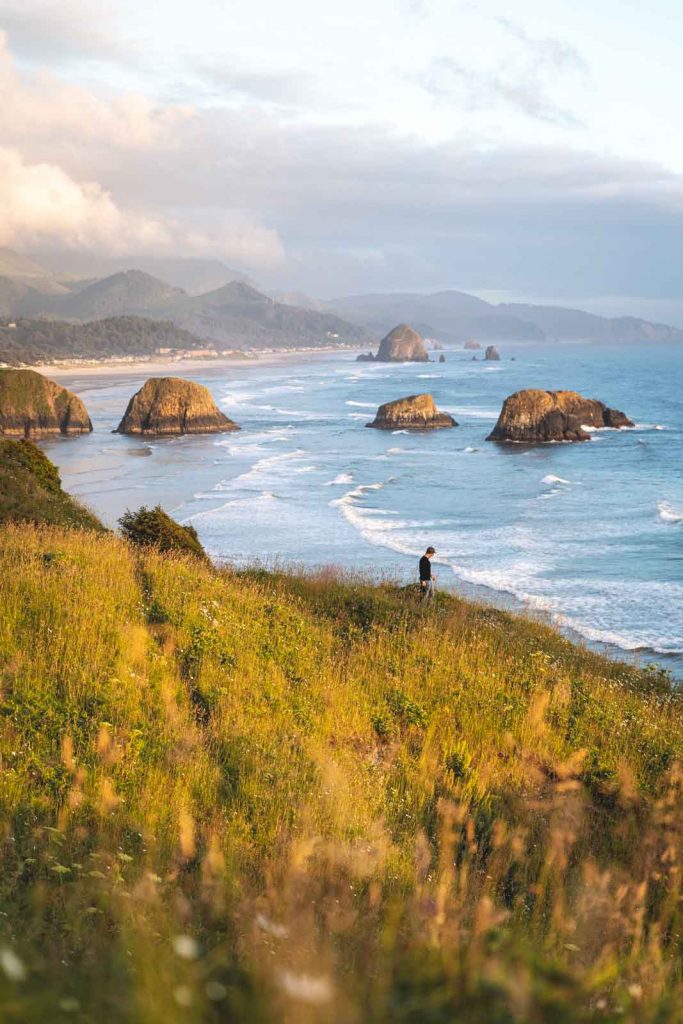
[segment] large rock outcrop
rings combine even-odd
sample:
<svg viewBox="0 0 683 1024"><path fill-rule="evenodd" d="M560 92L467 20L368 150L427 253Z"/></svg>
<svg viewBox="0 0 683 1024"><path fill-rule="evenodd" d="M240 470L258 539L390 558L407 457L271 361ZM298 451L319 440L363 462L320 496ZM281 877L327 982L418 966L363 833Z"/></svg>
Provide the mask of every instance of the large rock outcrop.
<svg viewBox="0 0 683 1024"><path fill-rule="evenodd" d="M60 385L33 370L2 368L0 372L0 435L17 438L33 438L54 435L76 435L92 431L92 425L84 404L77 396Z"/></svg>
<svg viewBox="0 0 683 1024"><path fill-rule="evenodd" d="M486 348L485 353L485 360L490 361L500 361L500 355L497 349L494 345L491 345Z"/></svg>
<svg viewBox="0 0 683 1024"><path fill-rule="evenodd" d="M428 362L429 358L424 340L420 334L408 325L402 323L389 332L381 342L376 356L362 355L358 357L358 361L397 362Z"/></svg>
<svg viewBox="0 0 683 1024"><path fill-rule="evenodd" d="M215 433L239 430L239 426L225 416L217 407L208 389L198 383L178 378L150 378L131 399L116 432L135 435L178 435L190 433Z"/></svg>
<svg viewBox="0 0 683 1024"><path fill-rule="evenodd" d="M465 350L480 350L482 346L478 341L474 340L466 340L463 346Z"/></svg>
<svg viewBox="0 0 683 1024"><path fill-rule="evenodd" d="M587 399L573 391L552 392L532 389L516 392L505 400L497 424L487 439L491 441L526 443L544 443L560 441L582 441L590 439L590 434L585 428L614 428L633 427L633 423L620 410L611 409L596 399Z"/></svg>
<svg viewBox="0 0 683 1024"><path fill-rule="evenodd" d="M457 422L450 415L438 411L433 398L431 394L421 394L400 399L380 405L374 422L366 424L367 427L392 430L399 429L425 430L458 426Z"/></svg>

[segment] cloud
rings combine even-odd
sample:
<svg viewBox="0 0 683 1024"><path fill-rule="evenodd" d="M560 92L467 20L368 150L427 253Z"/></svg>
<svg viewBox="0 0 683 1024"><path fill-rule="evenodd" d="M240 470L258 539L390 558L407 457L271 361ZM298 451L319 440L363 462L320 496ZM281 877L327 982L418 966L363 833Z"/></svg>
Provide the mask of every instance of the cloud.
<svg viewBox="0 0 683 1024"><path fill-rule="evenodd" d="M47 59L51 61L74 58L119 59L124 55L125 49L116 19L116 5L95 4L92 0L3 0L0 22L10 41L13 51L31 60L43 61Z"/></svg>
<svg viewBox="0 0 683 1024"><path fill-rule="evenodd" d="M211 254L249 265L268 265L283 259L282 247L276 232L251 225L236 218L230 224L225 217L220 231L207 232L167 219L157 219L140 212L122 210L98 183L74 181L61 168L47 163L27 164L16 150L0 146L0 245L29 249L42 246L92 250L117 255L146 253L155 255L174 254L180 251L187 255Z"/></svg>
<svg viewBox="0 0 683 1024"><path fill-rule="evenodd" d="M417 79L425 90L441 102L458 103L473 111L489 111L502 104L536 121L567 126L579 126L581 120L564 104L555 99L554 95L562 77L573 76L585 80L589 74L588 65L578 50L567 42L551 37L533 37L521 26L507 18L496 18L494 23L507 39L504 55L496 59L495 64L484 68L445 56L436 57Z"/></svg>

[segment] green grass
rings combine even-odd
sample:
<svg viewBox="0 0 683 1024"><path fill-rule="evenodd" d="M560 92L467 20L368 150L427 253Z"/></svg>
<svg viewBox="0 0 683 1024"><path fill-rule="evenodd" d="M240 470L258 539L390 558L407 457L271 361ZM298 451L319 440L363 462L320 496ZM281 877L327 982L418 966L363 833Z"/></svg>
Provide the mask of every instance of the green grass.
<svg viewBox="0 0 683 1024"><path fill-rule="evenodd" d="M618 1021L646 1023L682 1021L681 904L683 705L662 673L637 671L580 649L546 626L442 595L426 608L412 591L335 577L220 571L197 559L136 547L110 534L8 524L0 537L1 807L0 1020L20 1024L69 1021L148 1024L233 1021L529 1024Z"/></svg>

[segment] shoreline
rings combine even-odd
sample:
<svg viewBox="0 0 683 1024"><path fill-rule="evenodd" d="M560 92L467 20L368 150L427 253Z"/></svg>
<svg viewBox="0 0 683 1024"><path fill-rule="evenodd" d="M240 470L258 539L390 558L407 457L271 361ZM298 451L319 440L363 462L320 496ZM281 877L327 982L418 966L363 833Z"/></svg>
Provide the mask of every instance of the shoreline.
<svg viewBox="0 0 683 1024"><path fill-rule="evenodd" d="M361 350L347 346L326 346L322 347L279 350L264 350L258 353L248 354L223 355L214 357L191 357L170 358L166 355L162 356L142 357L129 360L116 359L108 360L61 361L57 363L37 364L21 368L33 370L46 376L72 376L76 374L94 376L100 373L115 374L122 374L166 371L174 367L192 370L208 368L222 368L228 366L252 366L273 364L309 355L339 354L345 352L353 353Z"/></svg>

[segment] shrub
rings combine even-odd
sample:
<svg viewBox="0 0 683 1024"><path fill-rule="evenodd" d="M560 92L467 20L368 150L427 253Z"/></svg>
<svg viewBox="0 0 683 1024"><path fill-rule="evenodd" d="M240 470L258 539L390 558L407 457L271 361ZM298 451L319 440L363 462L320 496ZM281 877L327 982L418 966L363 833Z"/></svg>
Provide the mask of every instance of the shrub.
<svg viewBox="0 0 683 1024"><path fill-rule="evenodd" d="M195 530L193 526L183 526L174 521L160 506L150 509L144 506L134 512L128 511L118 520L125 537L135 544L144 547L154 547L163 552L174 551L193 555L202 559L208 559Z"/></svg>

